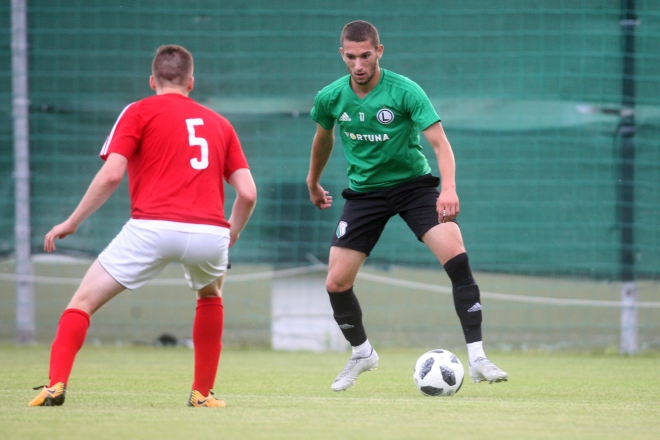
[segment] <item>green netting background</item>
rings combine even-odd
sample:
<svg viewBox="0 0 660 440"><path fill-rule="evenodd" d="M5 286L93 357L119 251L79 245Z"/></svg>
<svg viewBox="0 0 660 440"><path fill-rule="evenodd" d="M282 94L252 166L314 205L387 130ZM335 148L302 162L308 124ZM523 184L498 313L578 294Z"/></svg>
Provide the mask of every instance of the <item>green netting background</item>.
<svg viewBox="0 0 660 440"><path fill-rule="evenodd" d="M345 163L338 145L322 180L338 201L331 210L320 212L309 203L305 184L310 146L315 127L308 114L317 91L346 71L338 53L338 36L345 22L366 18L378 27L385 50L380 66L411 77L423 87L436 106L455 151L462 211L459 219L474 268L481 271L538 274L584 275L615 280L619 271L620 234L616 206L619 159L618 115L578 111L583 106L618 108L621 102L622 64L619 0L401 1L202 1L30 0L29 5L29 70L33 249L40 250L44 233L72 211L101 163L96 155L123 106L152 93L147 83L153 51L164 42L187 46L196 58L196 88L192 97L227 116L237 129L257 181L260 196L257 211L231 256L236 263L300 263L310 254L324 260L342 204L338 193L346 186ZM635 243L637 276L641 278L658 278L660 260L660 2L636 1L640 25L636 27L637 115L635 178ZM10 1L3 1L0 17L0 192L0 253L13 252L13 204L11 94ZM58 248L71 253L96 254L114 237L130 214L125 184L108 203ZM418 266L438 263L399 220L391 222L370 261ZM431 148L425 150L434 165Z"/></svg>

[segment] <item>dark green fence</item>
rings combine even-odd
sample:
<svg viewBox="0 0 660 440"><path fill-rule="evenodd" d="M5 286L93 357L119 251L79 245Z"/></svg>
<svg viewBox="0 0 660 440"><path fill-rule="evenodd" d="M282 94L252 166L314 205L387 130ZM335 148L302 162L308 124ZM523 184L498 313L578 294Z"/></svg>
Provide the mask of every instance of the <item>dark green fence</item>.
<svg viewBox="0 0 660 440"><path fill-rule="evenodd" d="M58 1L30 0L29 9L30 120L33 248L39 251L44 233L72 211L101 163L96 155L123 106L152 93L148 86L151 59L157 46L173 42L187 47L195 57L196 88L192 97L224 114L235 125L256 178L260 197L256 214L232 254L233 261L293 263L305 261L309 253L323 260L341 208L340 191L346 185L345 164L339 144L321 183L335 195L336 207L320 213L309 203L305 184L311 140L316 126L308 116L316 91L346 72L338 52L341 26L355 19L367 19L377 26L386 49L380 65L410 77L423 87L436 106L452 144L458 165L457 182L463 210L459 218L473 266L478 270L530 274L585 275L613 280L619 274L620 232L617 211L619 160L618 110L622 100L621 10L619 0L543 1L372 1L356 2L276 1ZM638 1L636 34L637 95L634 228L637 276L658 278L660 260L660 2ZM4 2L0 22L0 76L0 253L13 252L13 216L10 19L9 2ZM57 248L63 251L96 254L117 233L130 214L125 184L103 208ZM394 220L371 257L372 262L421 266L434 264L433 258L399 220ZM434 165L431 148L425 152Z"/></svg>

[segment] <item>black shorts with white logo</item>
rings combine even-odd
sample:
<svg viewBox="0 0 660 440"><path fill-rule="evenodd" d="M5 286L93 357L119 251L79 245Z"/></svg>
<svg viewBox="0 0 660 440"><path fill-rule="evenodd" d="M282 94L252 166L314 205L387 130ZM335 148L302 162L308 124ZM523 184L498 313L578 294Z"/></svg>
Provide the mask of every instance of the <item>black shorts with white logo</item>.
<svg viewBox="0 0 660 440"><path fill-rule="evenodd" d="M361 192L345 189L341 194L346 200L342 214L334 233L332 241L332 246L344 247L363 252L368 256L378 241L389 219L395 215L399 214L419 240L429 230L439 224L438 215L436 205L439 194L437 187L440 183L440 178L427 174L397 186L379 190Z"/></svg>

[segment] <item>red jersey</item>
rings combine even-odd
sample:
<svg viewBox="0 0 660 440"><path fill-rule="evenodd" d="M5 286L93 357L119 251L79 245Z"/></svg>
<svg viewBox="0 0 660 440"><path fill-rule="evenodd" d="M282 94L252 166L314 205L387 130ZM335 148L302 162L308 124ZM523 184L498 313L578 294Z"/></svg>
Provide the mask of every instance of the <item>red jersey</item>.
<svg viewBox="0 0 660 440"><path fill-rule="evenodd" d="M203 224L230 227L224 216L224 183L236 170L249 167L234 128L225 118L185 96L173 93L152 96L130 104L122 112L103 146L100 156L105 161L110 153L119 153L128 159L128 174L131 205L131 218L136 219L173 221L183 223Z"/></svg>

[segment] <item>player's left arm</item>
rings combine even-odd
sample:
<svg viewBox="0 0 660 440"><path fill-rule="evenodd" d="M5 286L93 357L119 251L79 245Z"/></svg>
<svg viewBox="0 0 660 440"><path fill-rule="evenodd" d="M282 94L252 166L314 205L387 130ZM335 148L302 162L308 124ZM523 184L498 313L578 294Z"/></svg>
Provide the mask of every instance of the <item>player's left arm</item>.
<svg viewBox="0 0 660 440"><path fill-rule="evenodd" d="M46 235L44 241L44 251L51 252L56 249L55 242L56 238L62 239L66 236L74 233L82 222L103 205L121 182L125 174L127 168L128 160L125 156L117 153L111 153L104 164L95 176L78 206L67 220L53 227Z"/></svg>
<svg viewBox="0 0 660 440"><path fill-rule="evenodd" d="M460 211L460 206L458 196L456 191L455 172L455 161L453 151L442 126L440 121L432 124L422 132L434 150L438 163L441 180L441 189L436 208L438 212L439 221L442 223L450 221L456 218Z"/></svg>
<svg viewBox="0 0 660 440"><path fill-rule="evenodd" d="M232 173L228 180L229 184L236 190L236 197L229 220L230 226L230 242L229 247L232 247L239 238L241 232L245 227L254 210L257 199L257 189L251 173L248 168L240 168Z"/></svg>

